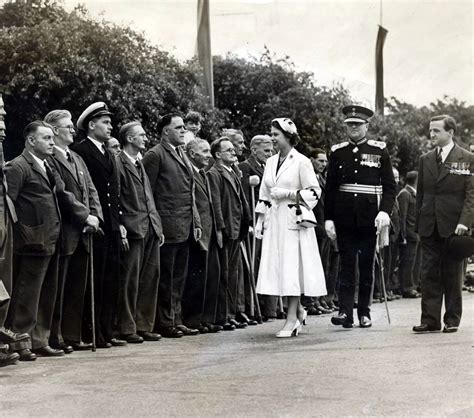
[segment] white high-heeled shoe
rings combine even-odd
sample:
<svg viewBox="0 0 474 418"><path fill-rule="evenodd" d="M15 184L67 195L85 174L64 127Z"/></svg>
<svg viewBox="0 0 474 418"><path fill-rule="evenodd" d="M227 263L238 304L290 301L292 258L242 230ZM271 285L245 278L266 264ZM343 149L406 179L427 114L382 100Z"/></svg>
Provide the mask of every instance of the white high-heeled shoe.
<svg viewBox="0 0 474 418"><path fill-rule="evenodd" d="M307 309L303 309L303 312L301 320L298 318L299 319L301 324L305 326L308 324L306 323L308 314L306 310Z"/></svg>
<svg viewBox="0 0 474 418"><path fill-rule="evenodd" d="M299 320L297 319L293 329L289 330L283 330L279 331L276 335L276 338L289 338L294 336L297 337L301 330L301 324Z"/></svg>

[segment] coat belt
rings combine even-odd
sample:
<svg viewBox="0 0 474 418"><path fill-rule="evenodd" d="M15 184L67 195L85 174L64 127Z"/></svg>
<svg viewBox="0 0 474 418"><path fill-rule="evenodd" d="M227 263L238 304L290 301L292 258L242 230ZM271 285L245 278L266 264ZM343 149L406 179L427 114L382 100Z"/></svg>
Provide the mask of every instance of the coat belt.
<svg viewBox="0 0 474 418"><path fill-rule="evenodd" d="M353 184L341 184L339 187L339 191L343 192L352 193L358 193L376 195L382 195L383 191L383 189L381 185L373 185Z"/></svg>

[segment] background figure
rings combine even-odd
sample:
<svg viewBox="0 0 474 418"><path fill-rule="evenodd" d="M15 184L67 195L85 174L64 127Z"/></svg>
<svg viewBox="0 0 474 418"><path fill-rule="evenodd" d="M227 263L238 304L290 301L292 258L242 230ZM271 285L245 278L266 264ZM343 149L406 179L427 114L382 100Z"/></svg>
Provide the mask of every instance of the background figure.
<svg viewBox="0 0 474 418"><path fill-rule="evenodd" d="M300 295L319 297L326 294L325 279L314 228L303 228L298 225L295 205L298 194L308 207L312 209L316 205L321 193L315 173L310 161L293 148L299 139L296 127L290 119L286 118L273 119L271 126L271 133L278 143L279 153L271 157L267 161L260 190L259 202L256 211L259 215L255 231L257 238L263 238L261 259L256 292L266 295L288 296L288 315L283 329L277 333L277 337L289 337L298 334L304 321L305 312L299 305Z"/></svg>
<svg viewBox="0 0 474 418"><path fill-rule="evenodd" d="M443 332L456 332L459 326L462 314L462 296L463 262L446 249L449 236L466 234L474 222L474 155L455 144L453 138L456 131L456 121L446 114L430 119L430 137L436 148L420 157L416 198L416 229L420 235L423 254L421 286L422 300L421 324L412 328L414 332L427 332L441 330L441 313L443 298L445 303L444 326Z"/></svg>
<svg viewBox="0 0 474 418"><path fill-rule="evenodd" d="M248 204L251 205L252 201L251 193L254 192L253 201L255 205L258 203L260 187L263 177L264 170L267 159L273 155L273 143L271 137L267 135L255 135L250 142L250 148L251 154L248 159L239 164L239 168L242 174L242 185ZM272 320L277 317L277 313L278 297L270 295L263 295L260 300L262 316L264 321ZM256 240L255 259L254 271L255 277L255 281L258 276L258 272L261 253L261 240ZM249 178L256 175L259 179L259 184L254 187L249 186ZM255 211L255 206L251 210Z"/></svg>
<svg viewBox="0 0 474 418"><path fill-rule="evenodd" d="M111 120L111 113L104 102L96 102L85 109L77 121L77 126L87 137L73 148L84 160L98 193L103 213L103 221L100 225L99 233L95 235L93 240L94 252L94 269L96 329L97 348L107 348L126 345L126 342L117 338L114 326L116 319L119 279L120 251L119 247L121 236L126 236L126 230L120 228L119 217L120 208L118 174L114 156L105 148L105 142L111 138L112 125Z"/></svg>
<svg viewBox="0 0 474 418"><path fill-rule="evenodd" d="M233 167L237 160L234 147L227 137L222 137L211 144L211 153L216 162L208 172L208 177L211 189L216 220L218 240L222 240L222 247L220 254L221 277L219 287L219 299L217 311L217 323L226 330L230 330L234 327L243 328L247 326L247 322L240 322L236 320L238 308L239 281L242 277L242 272L239 268L241 263L240 243L248 233L250 215L248 206L239 177Z"/></svg>
<svg viewBox="0 0 474 418"><path fill-rule="evenodd" d="M156 207L161 218L165 242L160 249L160 279L158 295L158 303L155 329L162 335L169 338L178 338L184 335L195 335L200 331L184 326L182 320L182 299L187 273L189 257L189 249L192 241L199 241L202 232L193 194L194 184L193 170L181 147L184 143L185 128L183 120L179 114L168 114L162 117L160 129L162 138L161 143L150 149L145 155L142 161L151 184Z"/></svg>
<svg viewBox="0 0 474 418"><path fill-rule="evenodd" d="M197 328L201 333L218 332L223 328L219 325L215 325L220 275L219 250L222 246L222 241L217 242L215 217L212 205L212 196L207 177L204 170L208 165L211 157L210 146L207 141L199 139L189 141L186 147L187 154L193 169L195 181L195 187L194 191L196 204L202 227L202 235L200 241L191 243L187 277L183 297L183 323L190 328Z"/></svg>
<svg viewBox="0 0 474 418"><path fill-rule="evenodd" d="M105 146L110 155L114 156L114 157L120 154L121 150L121 146L119 140L113 137L109 137L111 138L105 141Z"/></svg>
<svg viewBox="0 0 474 418"><path fill-rule="evenodd" d="M400 192L397 197L398 204L400 209L400 221L403 240L400 244L399 277L400 289L401 295L405 298L417 298L421 296L417 290L419 282L419 274L421 250L419 244L419 236L415 230L416 216L416 192L418 176L418 171L411 171L407 173L406 181L406 185Z"/></svg>
<svg viewBox="0 0 474 418"><path fill-rule="evenodd" d="M85 209L83 222L78 222L66 213L62 213L62 236L60 250L58 281L58 288L49 344L54 348L60 348L67 354L74 350L87 350L92 348L92 344L87 344L82 341L82 326L84 302L88 275L89 235L97 231L99 226L99 219L103 218L102 210L97 192L85 163L80 156L69 148L73 141L75 131L70 112L66 110L53 110L46 115L44 120L52 126L55 143L52 156L48 157L48 163L55 167L64 182L66 190L73 194L78 205L83 205Z"/></svg>
<svg viewBox="0 0 474 418"><path fill-rule="evenodd" d="M198 138L198 135L201 129L202 117L200 113L195 111L189 111L184 118L184 122L186 131L184 135L184 145L185 145L192 140Z"/></svg>
<svg viewBox="0 0 474 418"><path fill-rule="evenodd" d="M119 136L123 151L115 158L120 179L120 221L127 231L127 238L122 238L121 245L122 250L120 276L121 283L119 288L118 309L118 329L123 339L129 343L141 343L145 341L158 341L162 336L153 332L157 307L158 287L160 272L160 257L159 248L164 242L160 217L156 209L150 183L143 166L138 156L140 152L145 150L148 140L145 132L140 122L131 122L122 126L119 132Z"/></svg>

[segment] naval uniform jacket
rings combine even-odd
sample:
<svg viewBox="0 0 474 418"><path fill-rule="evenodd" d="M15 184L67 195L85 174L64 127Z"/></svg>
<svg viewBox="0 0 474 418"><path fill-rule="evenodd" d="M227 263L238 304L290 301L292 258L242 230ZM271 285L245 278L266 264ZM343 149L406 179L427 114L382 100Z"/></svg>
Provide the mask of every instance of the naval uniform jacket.
<svg viewBox="0 0 474 418"><path fill-rule="evenodd" d="M396 186L389 154L384 142L364 139L357 144L350 141L343 142L332 147L332 152L329 158L328 172L326 182L325 220L333 220L336 227L341 226L345 228L374 227L375 218L380 210L390 215L393 207L396 195ZM340 186L345 184L357 185L382 186L382 196L357 192L352 193L340 191Z"/></svg>

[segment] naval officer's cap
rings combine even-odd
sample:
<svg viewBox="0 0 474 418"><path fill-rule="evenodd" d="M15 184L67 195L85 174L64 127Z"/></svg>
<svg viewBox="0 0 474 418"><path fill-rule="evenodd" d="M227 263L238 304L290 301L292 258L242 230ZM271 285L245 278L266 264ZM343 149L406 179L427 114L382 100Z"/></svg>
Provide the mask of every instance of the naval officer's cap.
<svg viewBox="0 0 474 418"><path fill-rule="evenodd" d="M95 102L86 108L78 118L77 125L78 129L82 130L86 130L89 121L96 117L105 116L109 116L114 115L109 110L107 105L103 102Z"/></svg>
<svg viewBox="0 0 474 418"><path fill-rule="evenodd" d="M344 121L346 123L354 122L359 123L366 123L375 113L371 110L362 106L354 105L350 105L343 107L342 112L346 117Z"/></svg>

